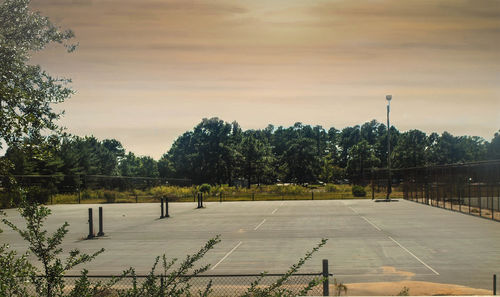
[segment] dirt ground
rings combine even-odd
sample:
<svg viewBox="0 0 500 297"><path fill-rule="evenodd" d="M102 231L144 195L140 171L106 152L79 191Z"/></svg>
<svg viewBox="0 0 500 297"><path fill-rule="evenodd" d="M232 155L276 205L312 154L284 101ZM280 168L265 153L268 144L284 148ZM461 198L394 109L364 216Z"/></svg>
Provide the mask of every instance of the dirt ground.
<svg viewBox="0 0 500 297"><path fill-rule="evenodd" d="M489 290L472 288L458 285L427 282L415 281L408 281L395 282L384 282L362 283L353 283L345 284L348 290L346 295L351 296L363 296L372 295L379 296L394 296L399 294L405 287L409 289L408 293L412 296L431 296L454 295L492 295L492 291ZM332 284L330 290L334 290L333 285Z"/></svg>

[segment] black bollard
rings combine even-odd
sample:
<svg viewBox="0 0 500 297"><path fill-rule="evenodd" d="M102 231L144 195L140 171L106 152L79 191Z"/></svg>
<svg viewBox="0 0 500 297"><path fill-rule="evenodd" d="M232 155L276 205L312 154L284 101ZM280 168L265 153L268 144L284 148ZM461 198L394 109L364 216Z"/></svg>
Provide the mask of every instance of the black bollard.
<svg viewBox="0 0 500 297"><path fill-rule="evenodd" d="M99 207L99 231L97 235L100 236L104 236L103 227L103 208L101 207Z"/></svg>
<svg viewBox="0 0 500 297"><path fill-rule="evenodd" d="M169 217L169 207L168 203L169 201L168 197L166 197L165 200L165 217Z"/></svg>
<svg viewBox="0 0 500 297"><path fill-rule="evenodd" d="M220 195L220 203L222 203L222 193L221 191L219 197Z"/></svg>
<svg viewBox="0 0 500 297"><path fill-rule="evenodd" d="M161 207L161 214L160 219L164 218L164 207L163 203L164 199L162 198L160 199Z"/></svg>
<svg viewBox="0 0 500 297"><path fill-rule="evenodd" d="M200 193L200 208L203 208L203 193Z"/></svg>
<svg viewBox="0 0 500 297"><path fill-rule="evenodd" d="M93 223L93 217L92 208L89 208L88 211L88 215L89 233L87 239L91 239L94 238Z"/></svg>

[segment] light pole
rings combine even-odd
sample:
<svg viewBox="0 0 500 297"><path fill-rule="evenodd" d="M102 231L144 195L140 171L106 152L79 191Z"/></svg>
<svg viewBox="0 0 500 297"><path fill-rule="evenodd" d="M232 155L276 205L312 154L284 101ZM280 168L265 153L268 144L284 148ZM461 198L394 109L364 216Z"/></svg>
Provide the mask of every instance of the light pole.
<svg viewBox="0 0 500 297"><path fill-rule="evenodd" d="M391 169L390 152L391 154L390 145L390 123L389 119L390 109L390 102L392 98L392 95L386 95L387 105L387 135L387 158L388 174L387 195L386 200L390 200L390 195L392 191L391 184Z"/></svg>

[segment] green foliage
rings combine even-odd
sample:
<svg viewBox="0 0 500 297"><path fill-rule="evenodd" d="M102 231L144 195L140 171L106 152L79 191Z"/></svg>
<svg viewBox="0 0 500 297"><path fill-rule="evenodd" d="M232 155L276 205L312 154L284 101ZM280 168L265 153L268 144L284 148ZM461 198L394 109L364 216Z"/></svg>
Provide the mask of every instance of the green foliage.
<svg viewBox="0 0 500 297"><path fill-rule="evenodd" d="M366 197L366 192L365 188L359 185L354 185L352 188L352 192L353 196L358 197Z"/></svg>
<svg viewBox="0 0 500 297"><path fill-rule="evenodd" d="M31 265L27 259L28 255L27 253L19 257L17 256L17 252L10 250L8 244L0 245L0 296L11 296L28 297L29 294L23 284L30 281L34 273L35 268Z"/></svg>
<svg viewBox="0 0 500 297"><path fill-rule="evenodd" d="M60 114L52 110L52 104L63 102L74 92L66 86L71 80L52 77L39 66L29 65L30 55L45 48L48 44L65 42L73 37L73 31L62 31L48 20L49 19L29 10L29 0L7 0L0 4L0 55L0 114L0 149L3 142L10 145L16 142L22 137L29 135L41 135L40 131L47 130L56 131L58 127L55 123ZM69 51L73 50L75 46L67 45Z"/></svg>
<svg viewBox="0 0 500 297"><path fill-rule="evenodd" d="M138 297L161 296L192 296L190 281L192 278L208 270L209 264L203 266L199 268L194 269L195 264L203 258L207 252L211 250L216 244L220 242L220 237L219 235L209 240L199 251L192 255L188 255L174 270L173 268L178 259L168 260L164 254L161 258L161 262L162 268L159 276L156 270L161 257L156 257L155 261L150 272L144 281L139 286L134 269L129 270L132 277L132 288L117 291L118 297ZM206 296L210 293L211 281L202 293L201 291L199 296Z"/></svg>
<svg viewBox="0 0 500 297"><path fill-rule="evenodd" d="M301 258L297 263L292 265L286 273L275 282L273 284L264 287L260 286L260 283L264 277L265 277L266 273L262 273L251 285L247 291L240 297L257 297L280 296L303 296L305 295L316 286L322 283L325 280L321 278L317 278L313 280L297 294L295 294L289 290L283 287L283 286L291 276L297 272L312 256L315 253L323 246L326 244L327 240L323 238L319 244L310 251L306 253L305 257Z"/></svg>
<svg viewBox="0 0 500 297"><path fill-rule="evenodd" d="M207 184L201 184L203 185L199 186L198 190L200 191L198 192L206 193L210 193L211 187L211 185Z"/></svg>
<svg viewBox="0 0 500 297"><path fill-rule="evenodd" d="M26 224L25 230L15 225L7 219L2 219L2 222L18 233L28 244L29 251L34 255L42 267L42 277L37 277L38 269L34 269L29 271L31 279L40 295L50 297L63 295L65 286L64 281L64 276L65 272L80 264L88 262L92 260L105 250L102 249L90 255L83 253L76 249L69 252L69 257L64 260L59 257L63 251L60 246L64 237L68 231L68 223L66 222L56 230L53 234L49 235L47 230L43 229L44 223L51 212L50 209L35 203L29 203L23 199L19 211Z"/></svg>
<svg viewBox="0 0 500 297"><path fill-rule="evenodd" d="M328 192L337 192L339 190L337 186L333 184L326 184L325 187L325 191Z"/></svg>
<svg viewBox="0 0 500 297"><path fill-rule="evenodd" d="M106 190L104 192L103 190L103 195L106 200L107 203L114 203L116 200L116 193L114 191Z"/></svg>

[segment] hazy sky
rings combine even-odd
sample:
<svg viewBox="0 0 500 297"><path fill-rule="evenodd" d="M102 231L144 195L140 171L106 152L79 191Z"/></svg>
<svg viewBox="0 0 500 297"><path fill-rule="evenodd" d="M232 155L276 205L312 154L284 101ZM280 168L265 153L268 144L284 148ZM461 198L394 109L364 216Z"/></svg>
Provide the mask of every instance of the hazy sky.
<svg viewBox="0 0 500 297"><path fill-rule="evenodd" d="M386 119L385 94L392 94L391 123L401 130L419 129L428 133L448 131L456 135L477 135L489 140L500 127L500 1L494 0L364 0L301 1L287 0L206 1L186 0L33 0L32 6L64 28L72 28L80 45L76 52L66 55L61 48L51 48L33 59L51 73L72 78L76 94L58 107L67 111L61 123L73 134L119 139L128 151L157 158L167 151L176 137L195 126L204 117L218 117L229 122L236 120L245 129L263 128L268 124L289 126L296 122L340 129L374 119L384 123Z"/></svg>

